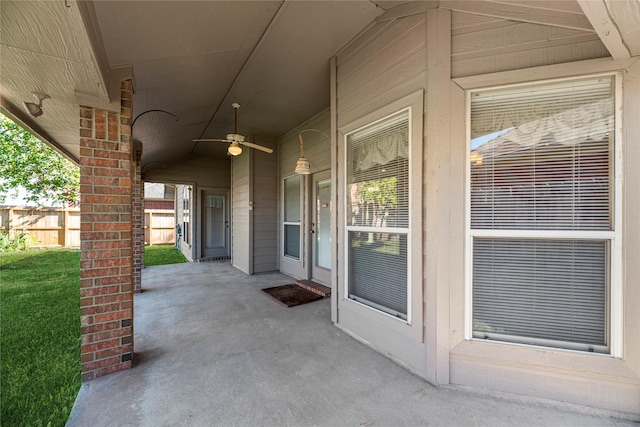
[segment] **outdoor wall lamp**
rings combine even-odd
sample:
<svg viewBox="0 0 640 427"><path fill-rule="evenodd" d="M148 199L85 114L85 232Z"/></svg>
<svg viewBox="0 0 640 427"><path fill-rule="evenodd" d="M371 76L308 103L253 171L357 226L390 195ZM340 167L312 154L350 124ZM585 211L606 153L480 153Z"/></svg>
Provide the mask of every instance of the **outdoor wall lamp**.
<svg viewBox="0 0 640 427"><path fill-rule="evenodd" d="M30 102L24 101L23 103L28 113L37 118L43 114L42 105L43 100L51 98L50 96L42 93L37 92L33 92L33 96L34 94L38 99L38 104Z"/></svg>
<svg viewBox="0 0 640 427"><path fill-rule="evenodd" d="M320 133L328 139L330 139L325 133L316 129L311 128L300 131L299 136L301 156L296 162L295 173L305 175L311 174L310 165L309 160L305 158L304 153L304 145L302 137L302 133L309 131L314 131Z"/></svg>

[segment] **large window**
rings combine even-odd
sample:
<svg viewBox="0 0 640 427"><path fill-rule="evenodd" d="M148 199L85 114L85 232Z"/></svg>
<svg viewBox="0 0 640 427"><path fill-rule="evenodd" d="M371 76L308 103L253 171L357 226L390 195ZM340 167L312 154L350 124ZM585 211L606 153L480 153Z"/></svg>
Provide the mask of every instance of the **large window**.
<svg viewBox="0 0 640 427"><path fill-rule="evenodd" d="M348 266L347 283L349 298L402 319L407 319L408 307L409 187L409 116L410 110L406 109L384 119L359 129L346 135L346 195L347 199L346 218L346 229Z"/></svg>
<svg viewBox="0 0 640 427"><path fill-rule="evenodd" d="M474 338L514 342L597 352L608 352L610 344L610 270L614 237L615 149L614 76L593 77L470 92L470 248L472 256L472 326Z"/></svg>

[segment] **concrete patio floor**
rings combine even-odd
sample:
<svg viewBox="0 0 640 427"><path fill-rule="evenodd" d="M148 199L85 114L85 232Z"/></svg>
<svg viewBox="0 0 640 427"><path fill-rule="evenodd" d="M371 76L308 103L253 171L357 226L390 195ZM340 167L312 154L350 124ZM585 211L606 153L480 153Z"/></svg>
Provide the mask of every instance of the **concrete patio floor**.
<svg viewBox="0 0 640 427"><path fill-rule="evenodd" d="M143 271L143 293L135 296L135 368L83 383L67 426L471 426L617 426L638 424L612 417L606 412L538 399L458 387L435 387L354 339L331 323L329 299L287 309L260 292L261 288L294 282L291 278L277 273L248 276L232 267L228 262L152 266Z"/></svg>

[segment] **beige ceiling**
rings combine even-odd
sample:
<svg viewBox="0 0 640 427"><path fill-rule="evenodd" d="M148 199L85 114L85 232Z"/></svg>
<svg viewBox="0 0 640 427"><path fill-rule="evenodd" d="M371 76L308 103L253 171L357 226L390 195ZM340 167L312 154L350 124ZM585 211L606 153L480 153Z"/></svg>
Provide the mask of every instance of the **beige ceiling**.
<svg viewBox="0 0 640 427"><path fill-rule="evenodd" d="M239 131L248 135L279 136L329 106L329 58L385 9L368 0L348 1L109 1L77 2L73 0L45 1L1 1L0 5L1 43L0 71L3 109L42 136L60 146L73 157L78 156L78 102L108 103L109 69L132 69L135 83L134 117L150 109L164 110L178 117L177 122L170 115L156 112L140 116L133 129L134 138L143 142L143 163L162 165L188 155L225 155L225 144L193 144L192 139L202 137L220 138L233 130L231 102L240 102ZM43 102L45 114L35 120L23 112L22 101L35 101L34 91L50 94L51 98Z"/></svg>
<svg viewBox="0 0 640 427"><path fill-rule="evenodd" d="M205 156L225 155L225 144L193 144L194 137L220 138L233 130L231 102L240 102L239 130L242 134L278 137L329 106L329 59L345 44L387 10L386 18L422 7L405 1L369 0L316 1L298 0L276 1L88 1L66 0L44 1L0 0L0 94L3 111L76 158L79 152L78 103L109 106L110 82L133 72L135 82L134 117L153 109L164 110L178 117L178 122L167 114L157 112L141 115L133 128L134 138L144 143L143 164L159 168L187 155ZM488 1L442 0L440 6L470 13L557 25L592 26L614 56L640 55L640 0L516 0ZM35 119L24 112L23 101L35 101L34 91L46 93L52 97L43 103L45 114Z"/></svg>

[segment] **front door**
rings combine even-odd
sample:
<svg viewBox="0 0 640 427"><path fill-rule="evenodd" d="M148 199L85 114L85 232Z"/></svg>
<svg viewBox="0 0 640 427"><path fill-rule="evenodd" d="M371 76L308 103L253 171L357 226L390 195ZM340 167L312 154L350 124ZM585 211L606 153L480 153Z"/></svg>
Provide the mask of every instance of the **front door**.
<svg viewBox="0 0 640 427"><path fill-rule="evenodd" d="M331 186L330 171L314 174L312 189L313 193L312 198L312 207L310 237L311 257L311 277L313 281L327 285L331 284Z"/></svg>
<svg viewBox="0 0 640 427"><path fill-rule="evenodd" d="M202 217L203 224L202 231L202 258L225 256L229 256L229 226L227 208L227 193L223 191L211 191L205 190L203 193L203 200L202 204L203 208Z"/></svg>

